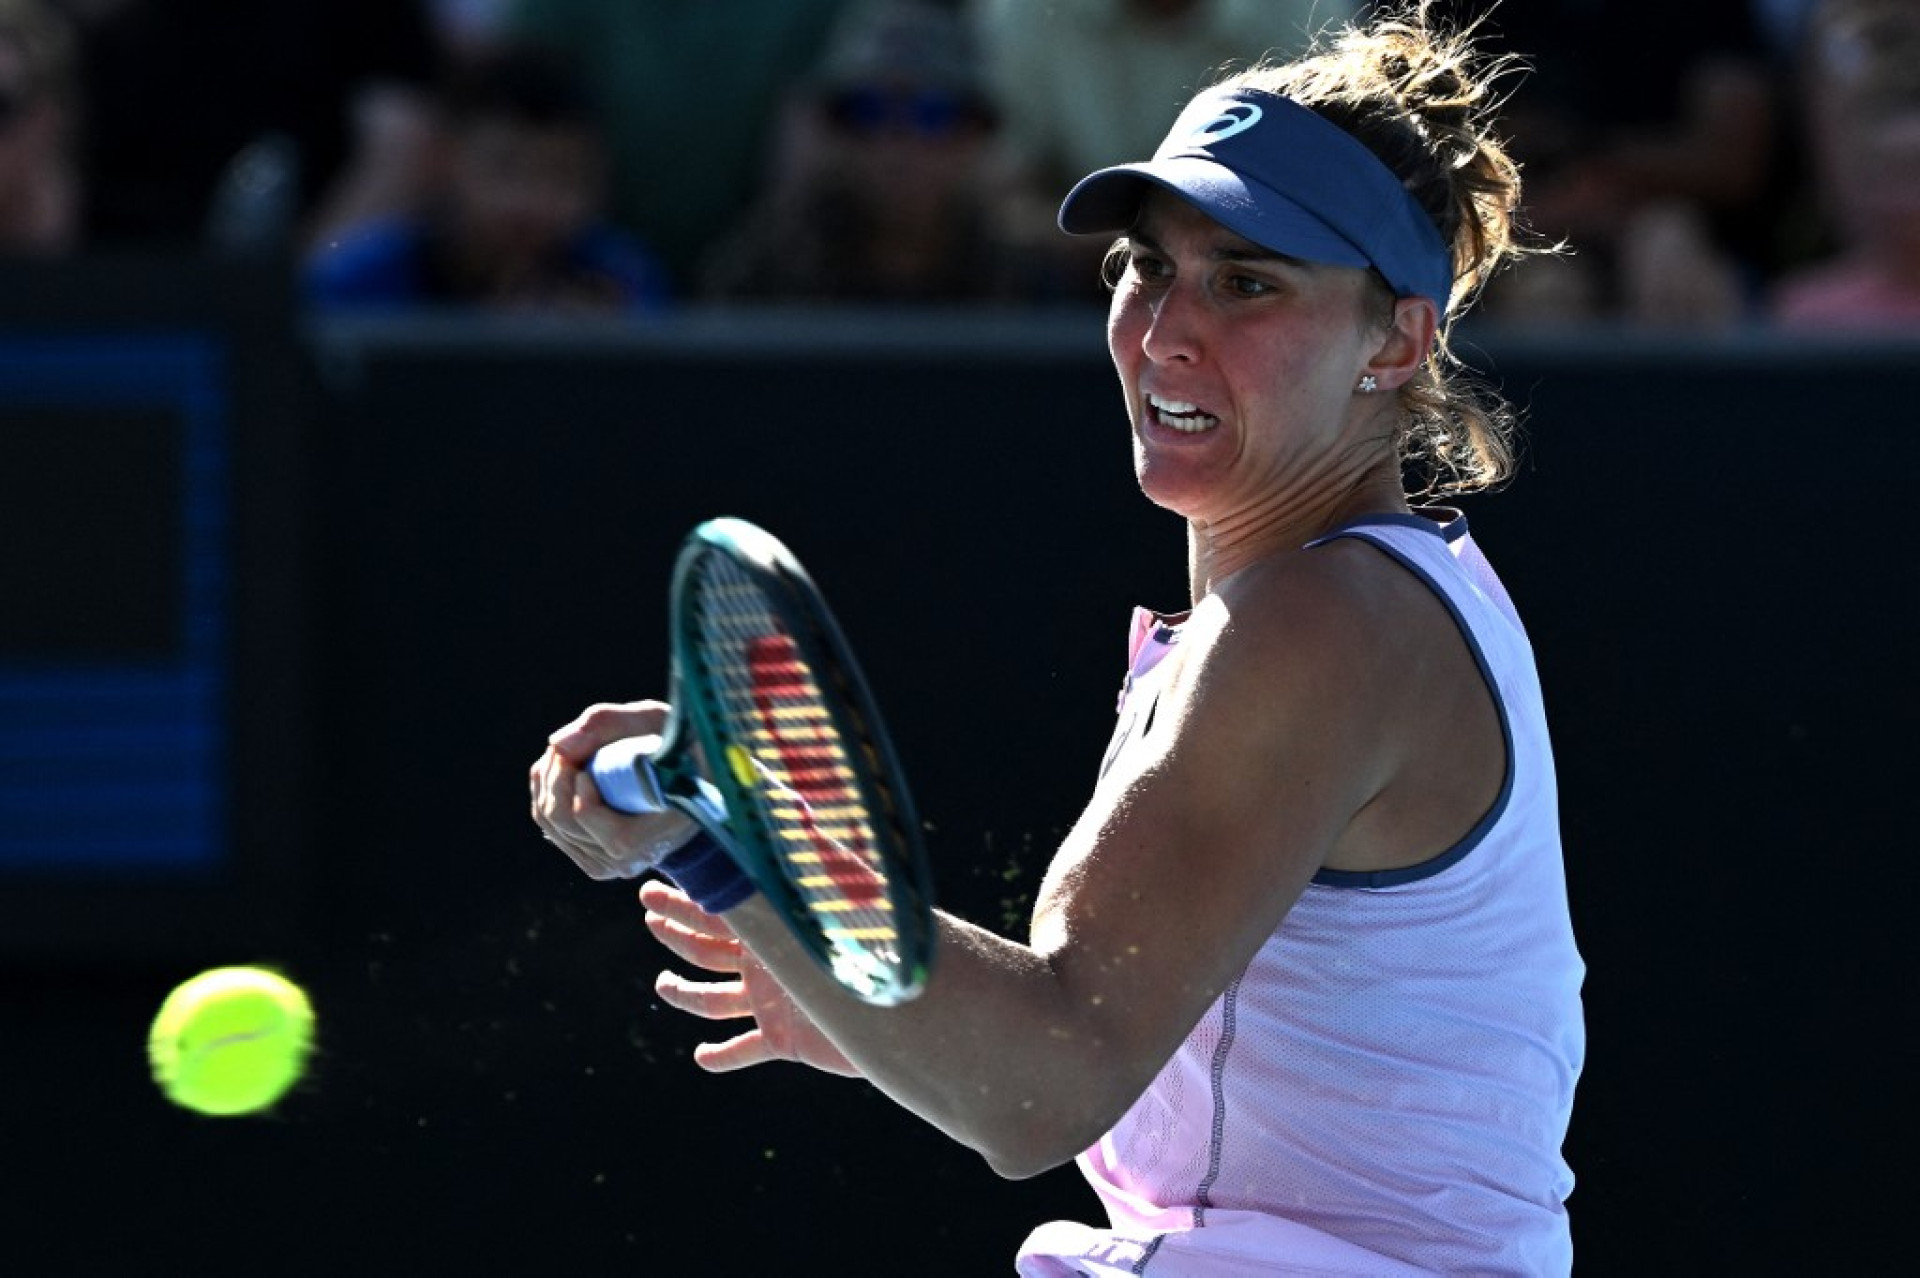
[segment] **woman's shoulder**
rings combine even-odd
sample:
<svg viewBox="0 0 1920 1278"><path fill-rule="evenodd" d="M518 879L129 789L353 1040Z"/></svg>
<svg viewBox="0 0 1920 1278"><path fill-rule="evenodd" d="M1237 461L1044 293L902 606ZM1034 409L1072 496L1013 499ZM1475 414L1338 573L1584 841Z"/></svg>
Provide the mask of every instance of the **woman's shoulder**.
<svg viewBox="0 0 1920 1278"><path fill-rule="evenodd" d="M1416 596L1407 590L1406 574L1397 568L1392 558L1361 537L1338 537L1307 547L1275 554L1252 565L1225 584L1220 592L1223 606L1251 633L1273 633L1301 638L1317 634L1344 640L1360 640L1409 606Z"/></svg>
<svg viewBox="0 0 1920 1278"><path fill-rule="evenodd" d="M1386 555L1358 539L1341 539L1314 548L1284 552L1249 566L1197 604L1181 638L1185 660L1196 672L1212 668L1226 684L1265 689L1282 696L1288 688L1310 697L1359 684L1381 689L1398 680L1413 649L1422 641L1432 597Z"/></svg>

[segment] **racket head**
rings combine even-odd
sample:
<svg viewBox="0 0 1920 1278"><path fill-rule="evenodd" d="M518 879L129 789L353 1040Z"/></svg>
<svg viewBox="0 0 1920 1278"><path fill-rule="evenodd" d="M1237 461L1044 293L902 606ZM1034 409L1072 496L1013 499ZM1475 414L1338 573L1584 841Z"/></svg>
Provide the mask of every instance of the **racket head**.
<svg viewBox="0 0 1920 1278"><path fill-rule="evenodd" d="M810 577L780 541L744 519L714 519L693 530L676 561L671 597L671 633L679 725L697 744L709 777L725 801L726 822L715 832L807 950L848 990L869 1004L894 1005L918 995L930 970L934 936L930 879L919 823L893 749L850 646Z"/></svg>

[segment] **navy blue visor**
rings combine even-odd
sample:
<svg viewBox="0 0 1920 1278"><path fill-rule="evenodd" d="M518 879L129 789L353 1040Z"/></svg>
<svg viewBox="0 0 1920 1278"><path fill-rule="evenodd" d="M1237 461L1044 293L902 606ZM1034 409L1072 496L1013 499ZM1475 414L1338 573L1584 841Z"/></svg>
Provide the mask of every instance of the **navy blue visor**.
<svg viewBox="0 0 1920 1278"><path fill-rule="evenodd" d="M1132 224L1143 196L1155 185L1176 194L1226 228L1260 246L1304 261L1378 270L1399 297L1429 297L1444 317L1453 288L1452 256L1432 220L1388 167L1361 142L1317 113L1280 95L1241 86L1201 92L1183 111L1151 160L1102 169L1082 179L1068 194L1059 210L1058 223L1069 234L1124 233Z"/></svg>

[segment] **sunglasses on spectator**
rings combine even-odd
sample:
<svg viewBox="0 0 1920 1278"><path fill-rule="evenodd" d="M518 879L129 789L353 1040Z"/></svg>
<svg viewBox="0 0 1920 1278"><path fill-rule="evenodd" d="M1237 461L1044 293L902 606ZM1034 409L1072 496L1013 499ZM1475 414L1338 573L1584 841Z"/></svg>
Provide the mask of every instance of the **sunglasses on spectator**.
<svg viewBox="0 0 1920 1278"><path fill-rule="evenodd" d="M836 127L852 134L872 134L887 131L906 132L929 138L946 137L961 129L991 125L992 113L977 97L938 89L896 89L872 87L842 90L831 95L825 103L828 117Z"/></svg>

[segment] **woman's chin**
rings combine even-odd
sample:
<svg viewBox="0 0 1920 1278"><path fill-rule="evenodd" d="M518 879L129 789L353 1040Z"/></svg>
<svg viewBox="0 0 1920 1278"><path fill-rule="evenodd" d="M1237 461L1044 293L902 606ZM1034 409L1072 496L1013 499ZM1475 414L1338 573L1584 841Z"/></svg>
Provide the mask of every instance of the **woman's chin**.
<svg viewBox="0 0 1920 1278"><path fill-rule="evenodd" d="M1136 469L1136 478L1142 493L1153 504L1185 518L1194 518L1204 507L1204 498L1207 487L1190 469L1167 466L1145 465Z"/></svg>

